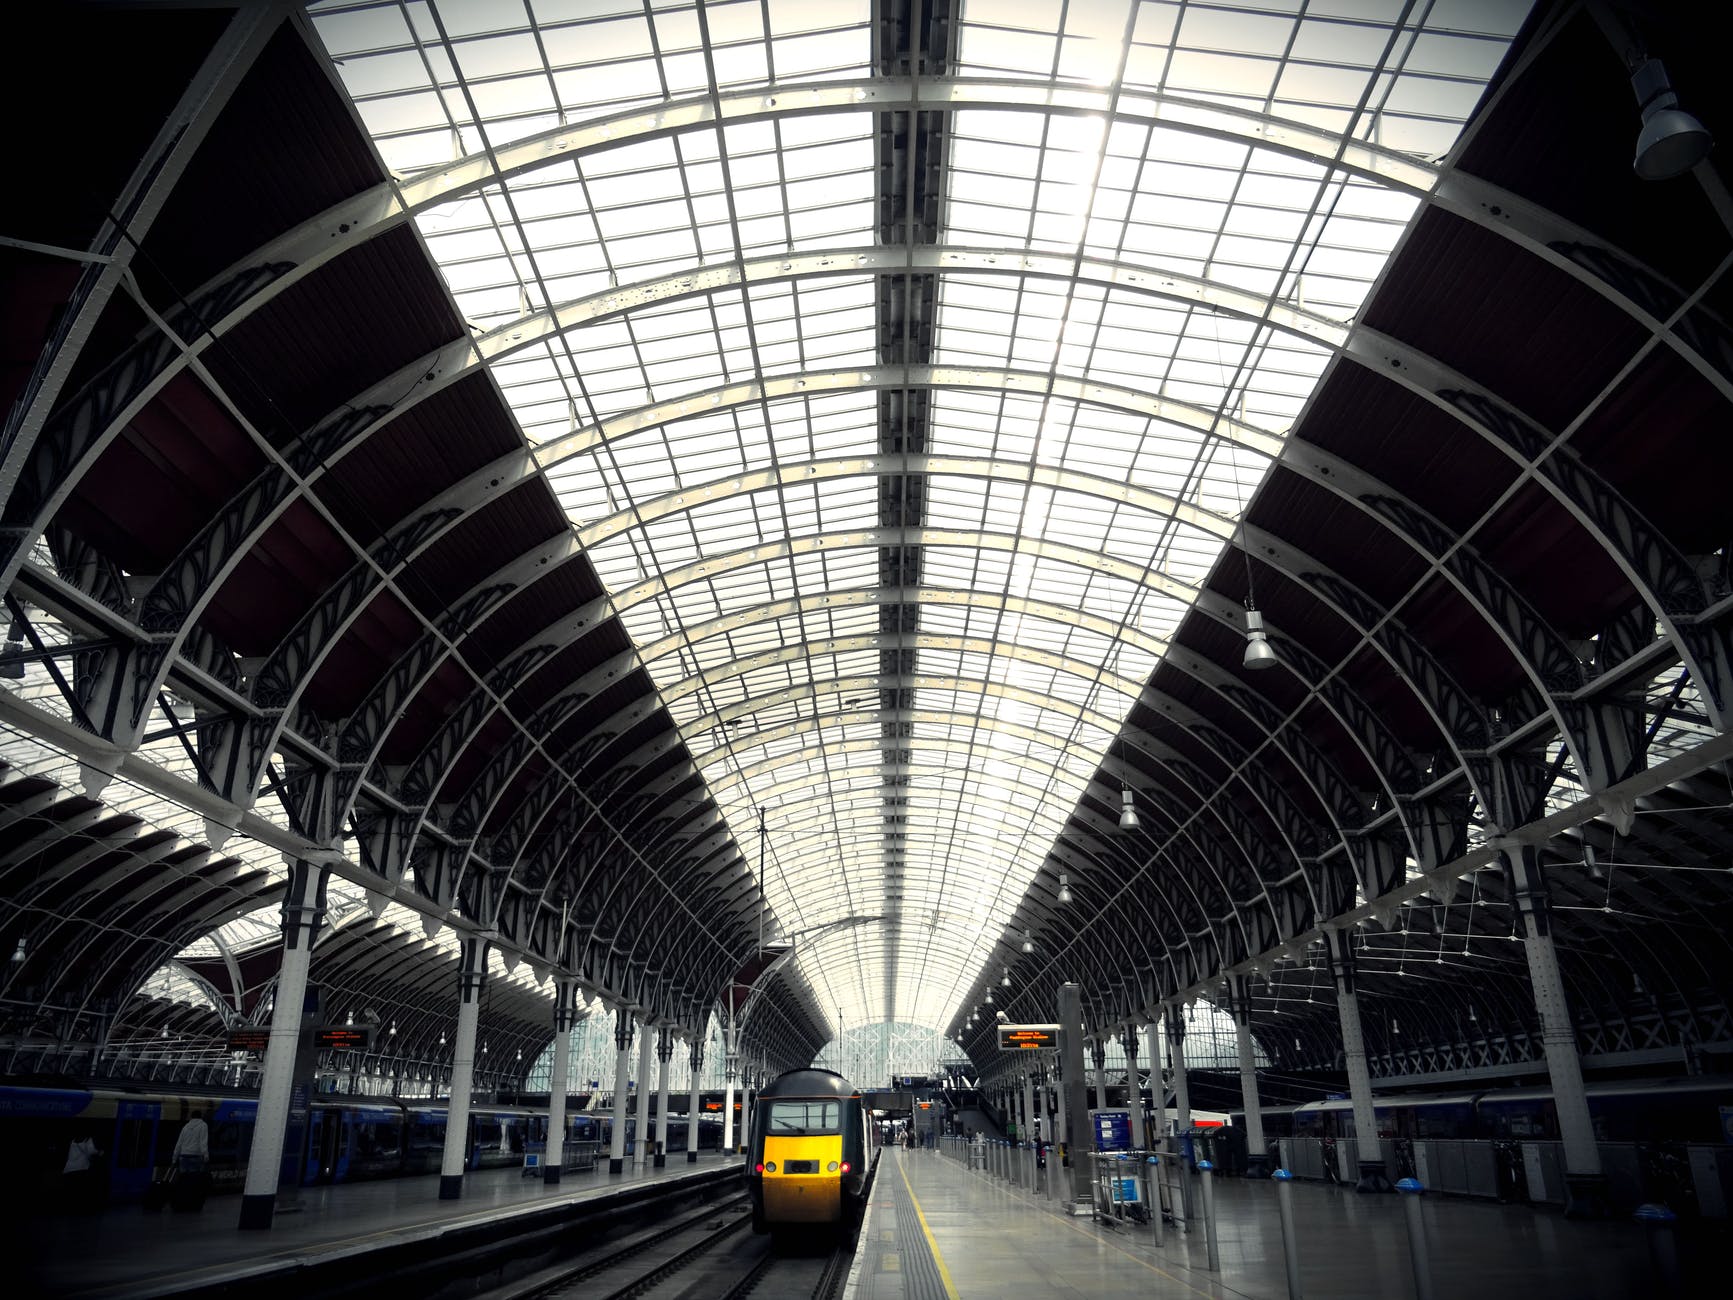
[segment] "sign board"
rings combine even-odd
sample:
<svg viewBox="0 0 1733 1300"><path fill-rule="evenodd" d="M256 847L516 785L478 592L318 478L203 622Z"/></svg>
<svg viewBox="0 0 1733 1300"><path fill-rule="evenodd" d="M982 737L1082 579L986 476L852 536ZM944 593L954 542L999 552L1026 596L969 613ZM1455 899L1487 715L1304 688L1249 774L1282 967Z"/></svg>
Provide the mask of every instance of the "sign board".
<svg viewBox="0 0 1733 1300"><path fill-rule="evenodd" d="M232 1052L244 1052L264 1053L269 1043L270 1031L268 1027L249 1026L232 1029L229 1036L228 1050Z"/></svg>
<svg viewBox="0 0 1733 1300"><path fill-rule="evenodd" d="M1059 1026L1055 1024L1031 1025L1016 1025L1006 1024L998 1026L999 1049L1003 1051L1047 1050L1059 1048Z"/></svg>
<svg viewBox="0 0 1733 1300"><path fill-rule="evenodd" d="M1129 1110L1096 1109L1090 1111L1090 1121L1095 1140L1095 1150L1106 1153L1128 1151L1132 1149L1130 1116Z"/></svg>
<svg viewBox="0 0 1733 1300"><path fill-rule="evenodd" d="M920 1101L916 1103L917 1108L921 1110L930 1110L932 1106L932 1102L928 1101Z"/></svg>
<svg viewBox="0 0 1733 1300"><path fill-rule="evenodd" d="M329 1049L365 1051L371 1044L371 1030L360 1026L328 1026L314 1029L314 1047L321 1050Z"/></svg>

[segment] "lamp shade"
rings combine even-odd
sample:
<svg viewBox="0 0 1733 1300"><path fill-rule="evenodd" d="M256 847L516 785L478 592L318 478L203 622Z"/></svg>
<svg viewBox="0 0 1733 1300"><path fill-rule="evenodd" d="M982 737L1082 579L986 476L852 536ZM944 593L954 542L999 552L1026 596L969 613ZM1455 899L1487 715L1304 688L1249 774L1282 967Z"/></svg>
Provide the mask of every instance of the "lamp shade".
<svg viewBox="0 0 1733 1300"><path fill-rule="evenodd" d="M1247 608L1247 643L1243 658L1243 665L1250 669L1261 669L1273 666L1279 661L1270 644L1265 631L1261 612L1255 609Z"/></svg>
<svg viewBox="0 0 1733 1300"><path fill-rule="evenodd" d="M1141 823L1134 805L1134 794L1128 787L1122 789L1122 805L1118 823L1119 829L1127 831L1139 829Z"/></svg>

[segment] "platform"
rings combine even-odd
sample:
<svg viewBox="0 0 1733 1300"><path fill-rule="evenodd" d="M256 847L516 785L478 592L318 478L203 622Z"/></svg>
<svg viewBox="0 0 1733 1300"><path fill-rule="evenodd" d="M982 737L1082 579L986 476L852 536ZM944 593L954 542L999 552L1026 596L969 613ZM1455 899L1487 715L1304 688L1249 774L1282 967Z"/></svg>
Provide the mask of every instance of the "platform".
<svg viewBox="0 0 1733 1300"><path fill-rule="evenodd" d="M1287 1293L1274 1184L1231 1179L1216 1183L1220 1274L1209 1272L1203 1234L1166 1231L1164 1247L1155 1247L1150 1229L1130 1224L1110 1226L1061 1215L1058 1203L1015 1190L938 1152L885 1149L844 1300L1014 1300L1024 1297L1106 1300L1114 1298L1285 1298ZM1441 1299L1528 1300L1561 1295L1578 1300L1618 1300L1650 1294L1647 1244L1640 1228L1625 1222L1579 1222L1531 1209L1444 1198L1423 1201L1436 1293ZM1361 1196L1340 1188L1295 1184L1293 1188L1304 1294L1334 1300L1384 1300L1415 1295L1402 1207L1397 1195Z"/></svg>
<svg viewBox="0 0 1733 1300"><path fill-rule="evenodd" d="M712 1174L725 1164L718 1152L704 1152L695 1165L672 1157L665 1168L622 1172L571 1173L552 1187L514 1167L469 1173L460 1199L441 1201L437 1174L301 1189L299 1211L278 1214L269 1231L240 1231L238 1196L212 1196L199 1213L147 1212L135 1203L83 1216L30 1216L7 1228L21 1239L8 1243L10 1257L23 1261L23 1289L7 1294L145 1299L198 1287L240 1283L298 1267L315 1256L322 1262L437 1238L458 1231L521 1216L528 1220L554 1207L604 1201L621 1189Z"/></svg>

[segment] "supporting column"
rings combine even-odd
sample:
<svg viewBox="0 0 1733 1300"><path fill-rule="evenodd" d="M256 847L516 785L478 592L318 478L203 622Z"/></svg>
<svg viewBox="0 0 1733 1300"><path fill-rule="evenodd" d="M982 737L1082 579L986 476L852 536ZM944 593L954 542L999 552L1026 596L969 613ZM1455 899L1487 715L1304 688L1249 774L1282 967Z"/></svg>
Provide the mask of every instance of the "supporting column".
<svg viewBox="0 0 1733 1300"><path fill-rule="evenodd" d="M671 1028L664 1027L659 1030L656 1051L658 1059L658 1072L656 1122L656 1144L653 1157L653 1168L665 1168L668 1139L668 1120L670 1081L670 1062L674 1046Z"/></svg>
<svg viewBox="0 0 1733 1300"><path fill-rule="evenodd" d="M577 982L568 976L555 976L554 1033L550 1087L548 1134L543 1163L544 1184L557 1184L562 1180L564 1154L567 1095L569 1091L570 1034L577 1021Z"/></svg>
<svg viewBox="0 0 1733 1300"><path fill-rule="evenodd" d="M1264 1141L1261 1107L1257 1085L1254 1042L1251 1032L1251 1003L1249 978L1237 976L1231 980L1230 993L1235 1024L1242 1098L1246 1119L1248 1154L1246 1177L1265 1178L1271 1172Z"/></svg>
<svg viewBox="0 0 1733 1300"><path fill-rule="evenodd" d="M460 939L459 1001L450 1092L439 1189L439 1200L458 1199L462 1194L463 1176L469 1155L469 1115L480 1001L487 970L487 942L479 937L464 935Z"/></svg>
<svg viewBox="0 0 1733 1300"><path fill-rule="evenodd" d="M689 1056L690 1072L686 1157L688 1163L696 1163L698 1159L700 1132L700 1121L702 1116L701 1077L704 1046L702 1036L695 1034L689 1045Z"/></svg>
<svg viewBox="0 0 1733 1300"><path fill-rule="evenodd" d="M1050 1087L1053 1111L1054 1140L1068 1148L1070 1139L1069 1125L1064 1090L1064 1075L1065 1071L1063 1055L1056 1055L1053 1077Z"/></svg>
<svg viewBox="0 0 1733 1300"><path fill-rule="evenodd" d="M1525 846L1503 853L1520 922L1565 1158L1568 1217L1597 1217L1607 1213L1607 1181L1602 1170L1599 1149L1587 1104L1575 1032L1550 927L1550 904L1537 847Z"/></svg>
<svg viewBox="0 0 1733 1300"><path fill-rule="evenodd" d="M1161 1019L1158 1012L1157 1018L1150 1021L1145 1027L1145 1035L1148 1058L1151 1101L1150 1123L1147 1135L1152 1147L1167 1135L1166 1111L1166 1087L1162 1069L1161 1036Z"/></svg>
<svg viewBox="0 0 1733 1300"><path fill-rule="evenodd" d="M1026 1132L1022 1134L1024 1141L1034 1141L1037 1136L1037 1113L1035 1100L1036 1092L1032 1074L1026 1072L1022 1077L1022 1107Z"/></svg>
<svg viewBox="0 0 1733 1300"><path fill-rule="evenodd" d="M1176 1113L1175 1126L1180 1133L1189 1130L1192 1126L1189 1098L1189 1085L1184 1046L1186 1030L1186 1011L1183 1004L1175 1004L1167 1009L1165 1016Z"/></svg>
<svg viewBox="0 0 1733 1300"><path fill-rule="evenodd" d="M1093 1213L1093 1171L1088 1156L1092 1148L1085 1087L1083 1026L1080 985L1068 982L1061 985L1059 991L1059 1019L1061 1030L1061 1053L1064 1066L1064 1103L1061 1108L1071 1140L1071 1213Z"/></svg>
<svg viewBox="0 0 1733 1300"><path fill-rule="evenodd" d="M650 1114L651 1081L656 1040L647 1022L640 1037L637 1079L635 1138L633 1143L632 1160L634 1169L641 1170L646 1164L651 1143Z"/></svg>
<svg viewBox="0 0 1733 1300"><path fill-rule="evenodd" d="M723 1150L724 1154L733 1154L736 1148L735 1137L734 1104L736 1074L738 1067L736 1031L731 1013L724 1019L723 1028L725 1057L724 1068L725 1080Z"/></svg>
<svg viewBox="0 0 1733 1300"><path fill-rule="evenodd" d="M1131 1136L1134 1150L1147 1150L1145 1120L1137 1065L1138 1051L1138 1038L1134 1024L1123 1029L1120 1040L1126 1061L1128 1103L1131 1115Z"/></svg>
<svg viewBox="0 0 1733 1300"><path fill-rule="evenodd" d="M616 1175L624 1172L626 1129L629 1111L630 1052L634 1034L634 1024L630 1012L622 1007L616 1011L615 1042L617 1047L612 1108L612 1128L609 1147L609 1173Z"/></svg>
<svg viewBox="0 0 1733 1300"><path fill-rule="evenodd" d="M1329 954L1335 983L1345 1062L1355 1127L1359 1174L1356 1190L1363 1193L1391 1192L1380 1142L1356 988L1357 968L1352 946L1352 929L1328 931Z"/></svg>
<svg viewBox="0 0 1733 1300"><path fill-rule="evenodd" d="M1095 1040L1092 1045L1092 1052L1094 1068L1094 1084L1096 1100L1095 1107L1100 1110L1108 1106L1106 1072L1105 1068L1106 1056L1105 1038Z"/></svg>
<svg viewBox="0 0 1733 1300"><path fill-rule="evenodd" d="M239 1227L243 1229L269 1229L273 1219L287 1125L289 1121L311 949L324 915L326 870L301 860L289 861L289 875L282 907L283 952L274 995L270 1033L264 1058L252 1148L241 1201Z"/></svg>

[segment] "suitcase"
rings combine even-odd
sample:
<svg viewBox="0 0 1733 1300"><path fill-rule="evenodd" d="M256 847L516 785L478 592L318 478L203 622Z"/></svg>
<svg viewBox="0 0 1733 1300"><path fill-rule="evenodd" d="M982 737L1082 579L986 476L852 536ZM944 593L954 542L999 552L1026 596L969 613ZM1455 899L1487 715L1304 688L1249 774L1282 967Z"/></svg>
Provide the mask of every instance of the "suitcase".
<svg viewBox="0 0 1733 1300"><path fill-rule="evenodd" d="M157 1174L146 1187L143 1196L143 1208L148 1212L160 1211L167 1205L170 1197L173 1175L173 1170L159 1170Z"/></svg>
<svg viewBox="0 0 1733 1300"><path fill-rule="evenodd" d="M209 1174L204 1168L182 1168L176 1172L169 1186L169 1203L172 1209L178 1212L188 1212L201 1210L209 1190Z"/></svg>

